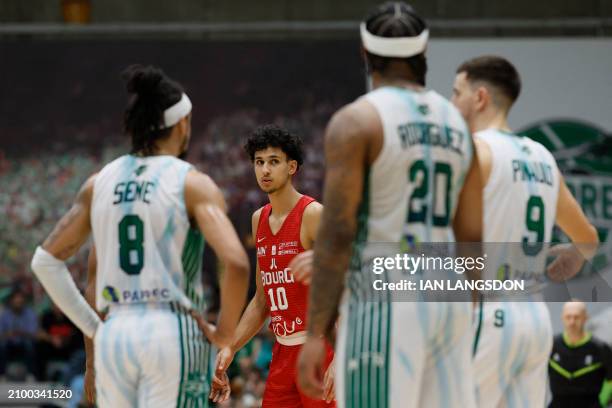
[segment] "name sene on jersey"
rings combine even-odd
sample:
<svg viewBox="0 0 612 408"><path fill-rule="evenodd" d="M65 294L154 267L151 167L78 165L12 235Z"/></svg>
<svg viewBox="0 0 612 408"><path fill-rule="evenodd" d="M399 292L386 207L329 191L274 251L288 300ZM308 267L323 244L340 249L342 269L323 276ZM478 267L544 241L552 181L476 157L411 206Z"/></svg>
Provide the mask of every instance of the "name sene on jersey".
<svg viewBox="0 0 612 408"><path fill-rule="evenodd" d="M120 182L114 187L114 199L113 204L115 205L126 202L142 201L147 204L150 203L149 199L156 186L155 182L145 181L132 181Z"/></svg>
<svg viewBox="0 0 612 408"><path fill-rule="evenodd" d="M397 130L401 141L401 145L403 149L416 145L426 145L434 147L441 147L452 151L460 155L464 155L464 143L465 133L447 126L441 126L435 123L423 122L409 122L398 126Z"/></svg>

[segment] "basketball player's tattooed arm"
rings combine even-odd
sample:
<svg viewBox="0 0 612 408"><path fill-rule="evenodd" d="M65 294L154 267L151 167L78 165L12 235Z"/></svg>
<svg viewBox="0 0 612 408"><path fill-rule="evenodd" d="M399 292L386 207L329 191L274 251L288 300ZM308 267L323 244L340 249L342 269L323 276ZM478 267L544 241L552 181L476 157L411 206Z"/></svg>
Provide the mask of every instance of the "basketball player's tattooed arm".
<svg viewBox="0 0 612 408"><path fill-rule="evenodd" d="M361 203L364 184L365 168L373 161L370 156L372 135L382 134L377 114L369 103L359 101L340 110L331 120L326 131L325 142L326 167L323 200L324 208L317 237L314 246L314 256L312 286L310 291L308 329L310 334L316 336L328 336L332 335L342 292L344 287L344 277L348 267L352 251L351 244L355 236L358 207Z"/></svg>
<svg viewBox="0 0 612 408"><path fill-rule="evenodd" d="M300 388L308 395L314 398L322 398L324 390L324 359L326 352L323 336L332 337L340 300L344 285L344 280L352 252L351 243L354 239L357 225L357 211L362 199L365 170L378 153L380 146L375 144L375 140L382 139L382 130L378 116L371 105L364 101L357 101L336 113L327 128L325 139L326 169L323 202L324 207L320 227L314 247L314 257L313 272L309 303L308 326L309 336L301 351L298 364Z"/></svg>
<svg viewBox="0 0 612 408"><path fill-rule="evenodd" d="M571 278L580 271L585 260L590 260L597 252L599 241L597 230L590 222L573 196L561 174L557 169L557 174L560 179L556 216L556 223L561 229L571 240L573 244L564 244L553 246L549 251L549 256L556 256L555 260L547 267L547 273L554 281L564 281Z"/></svg>
<svg viewBox="0 0 612 408"><path fill-rule="evenodd" d="M249 264L246 253L234 228L226 214L226 205L222 193L210 177L196 171L190 171L187 175L185 182L185 201L188 214L197 221L199 228L218 257L225 267L220 283L221 303L217 327L206 324L198 313L194 314L209 340L219 347L226 347L233 337L236 326L245 305L248 286Z"/></svg>

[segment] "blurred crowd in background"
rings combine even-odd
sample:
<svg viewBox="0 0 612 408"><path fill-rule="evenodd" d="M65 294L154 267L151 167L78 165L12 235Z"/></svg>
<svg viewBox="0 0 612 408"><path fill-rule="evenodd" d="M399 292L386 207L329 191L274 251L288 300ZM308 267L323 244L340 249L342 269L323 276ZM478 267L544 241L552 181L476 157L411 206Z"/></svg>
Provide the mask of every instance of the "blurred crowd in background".
<svg viewBox="0 0 612 408"><path fill-rule="evenodd" d="M32 154L13 158L0 150L0 212L5 215L0 221L0 297L0 381L48 381L79 385L84 371L84 354L82 335L49 300L30 270L29 264L35 247L42 242L62 215L67 211L83 182L106 163L130 151L129 140L124 138L123 143L104 146L97 151L83 150L76 145L58 154L36 154L45 149L32 148ZM258 111L249 110L215 118L203 129L193 131L188 158L197 168L211 176L223 191L228 204L230 216L251 256L254 271L254 257L250 223L252 212L267 202L267 197L258 188L250 161L243 149L243 144L250 131L260 124ZM325 124L336 107L329 105L295 115L274 118L274 122L302 136L305 146L305 161L296 179L299 190L320 199L324 161L322 141ZM232 378L232 400L221 406L244 407L259 406L263 393L274 338L265 326L259 335L239 353L229 373ZM204 264L204 279L210 298L211 318L214 318L218 300L216 261L208 252ZM67 263L79 287L83 290L86 286L88 243ZM256 287L252 281L251 292Z"/></svg>

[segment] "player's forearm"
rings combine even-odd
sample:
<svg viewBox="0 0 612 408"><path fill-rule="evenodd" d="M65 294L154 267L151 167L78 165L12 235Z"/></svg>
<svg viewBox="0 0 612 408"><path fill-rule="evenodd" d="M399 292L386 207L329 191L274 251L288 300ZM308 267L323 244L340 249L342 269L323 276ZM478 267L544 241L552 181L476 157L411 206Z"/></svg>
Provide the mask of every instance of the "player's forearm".
<svg viewBox="0 0 612 408"><path fill-rule="evenodd" d="M93 339L83 335L85 348L86 358L86 368L94 368L94 350ZM88 282L88 285L85 290L85 298L88 304L95 310L95 282Z"/></svg>
<svg viewBox="0 0 612 408"><path fill-rule="evenodd" d="M599 243L599 239L597 231L595 227L588 223L585 226L574 233L570 237L571 241L576 245L576 247L585 258L585 259L589 260L593 258L597 251Z"/></svg>
<svg viewBox="0 0 612 408"><path fill-rule="evenodd" d="M238 325L233 339L231 343L231 347L234 352L238 351L248 343L259 331L263 325L269 313L265 300L261 299L257 293L248 305Z"/></svg>
<svg viewBox="0 0 612 408"><path fill-rule="evenodd" d="M347 220L338 220L334 221L335 215L330 212L326 212L321 224L321 230L315 243L313 271L309 302L308 328L309 334L317 336L323 335L328 336L333 332L334 326L338 311L338 307L344 286L345 273L348 268L352 251L350 245L355 233L355 223Z"/></svg>
<svg viewBox="0 0 612 408"><path fill-rule="evenodd" d="M59 260L39 246L35 252L31 265L32 270L37 277L49 296L72 322L88 337L93 337L97 328L101 322L100 318L96 313L87 303L77 288L73 279L63 262Z"/></svg>
<svg viewBox="0 0 612 408"><path fill-rule="evenodd" d="M225 270L221 285L221 306L218 321L218 332L221 338L230 341L233 335L245 305L248 286L249 265L245 254L243 260L241 256L225 262Z"/></svg>

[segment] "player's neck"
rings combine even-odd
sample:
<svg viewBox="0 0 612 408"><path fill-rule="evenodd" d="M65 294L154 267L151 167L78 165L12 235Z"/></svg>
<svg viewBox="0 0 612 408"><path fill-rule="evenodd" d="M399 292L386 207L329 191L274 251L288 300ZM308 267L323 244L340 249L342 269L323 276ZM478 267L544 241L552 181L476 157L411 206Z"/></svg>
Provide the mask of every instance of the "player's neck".
<svg viewBox="0 0 612 408"><path fill-rule="evenodd" d="M571 344L576 344L580 342L584 339L586 335L586 331L582 330L580 331L573 332L567 331L565 331L565 339Z"/></svg>
<svg viewBox="0 0 612 408"><path fill-rule="evenodd" d="M272 207L272 211L275 216L282 216L288 214L295 206L301 197L302 196L293 186L290 182L282 188L268 195L269 200Z"/></svg>
<svg viewBox="0 0 612 408"><path fill-rule="evenodd" d="M375 89L388 86L395 87L405 88L420 91L424 89L421 85L404 74L390 75L382 76L377 73L372 73L372 85L373 89Z"/></svg>
<svg viewBox="0 0 612 408"><path fill-rule="evenodd" d="M177 157L181 154L181 145L180 141L178 141L176 137L171 137L174 135L169 135L171 136L159 141L155 145L155 147L153 155L169 155Z"/></svg>
<svg viewBox="0 0 612 408"><path fill-rule="evenodd" d="M507 117L505 113L497 111L489 111L478 115L471 121L470 126L472 133L482 131L488 129L496 129L508 132L511 132L507 121Z"/></svg>

